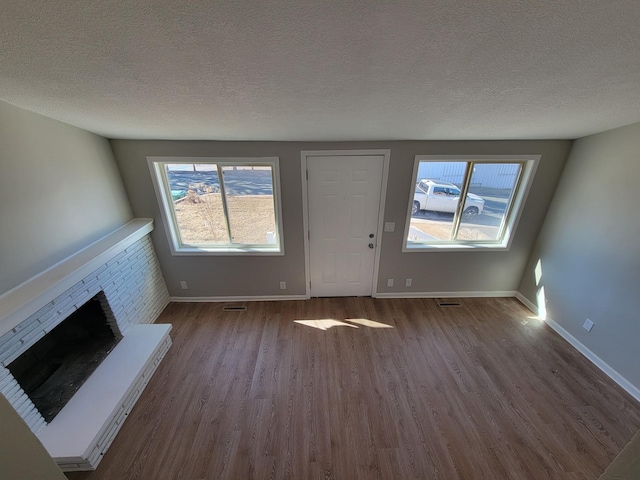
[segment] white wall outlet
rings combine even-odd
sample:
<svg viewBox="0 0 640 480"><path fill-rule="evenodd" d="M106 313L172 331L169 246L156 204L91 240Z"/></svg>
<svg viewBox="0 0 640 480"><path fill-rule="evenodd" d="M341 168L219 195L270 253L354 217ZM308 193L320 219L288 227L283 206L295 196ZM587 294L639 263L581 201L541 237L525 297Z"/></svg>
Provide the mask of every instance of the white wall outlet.
<svg viewBox="0 0 640 480"><path fill-rule="evenodd" d="M394 232L395 230L395 222L385 222L384 227L384 231L387 232Z"/></svg>
<svg viewBox="0 0 640 480"><path fill-rule="evenodd" d="M412 279L409 278L405 280L405 286L408 287L412 286Z"/></svg>
<svg viewBox="0 0 640 480"><path fill-rule="evenodd" d="M584 329L588 332L590 332L592 329L594 325L594 322L591 320L587 318L584 323L583 326Z"/></svg>
<svg viewBox="0 0 640 480"><path fill-rule="evenodd" d="M393 287L394 285L394 279L388 279L387 282L387 287Z"/></svg>
<svg viewBox="0 0 640 480"><path fill-rule="evenodd" d="M188 289L188 286L186 281L180 281L180 285L182 289Z"/></svg>
<svg viewBox="0 0 640 480"><path fill-rule="evenodd" d="M280 288L281 290L285 290L287 287L286 288L286 283L285 281L281 281L280 284Z"/></svg>

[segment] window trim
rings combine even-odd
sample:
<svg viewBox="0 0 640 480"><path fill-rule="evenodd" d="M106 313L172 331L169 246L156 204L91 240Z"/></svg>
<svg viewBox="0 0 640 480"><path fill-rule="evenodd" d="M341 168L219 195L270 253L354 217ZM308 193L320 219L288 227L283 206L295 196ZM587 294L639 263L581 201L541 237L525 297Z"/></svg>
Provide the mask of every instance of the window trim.
<svg viewBox="0 0 640 480"><path fill-rule="evenodd" d="M172 256L284 256L284 245L282 215L282 202L280 182L279 157L165 157L149 156L147 161L159 208ZM212 246L187 246L181 245L177 221L172 203L168 180L163 170L163 165L168 163L173 164L216 164L221 168L231 166L270 166L272 170L272 186L274 198L274 208L277 244L272 247L261 245L250 245L234 246L228 245ZM225 218L228 224L228 213L224 208ZM221 182L221 191L224 195L223 181Z"/></svg>
<svg viewBox="0 0 640 480"><path fill-rule="evenodd" d="M436 251L440 252L477 250L486 251L508 251L510 248L536 172L542 155L415 155L414 162L411 187L407 210L402 247L402 252L410 253ZM461 189L461 198L466 198L473 173L469 173L469 163L519 163L523 165L518 179L516 183L514 197L503 220L502 240L496 241L468 241L462 240L427 243L414 242L410 244L408 238L410 228L413 194L417 180L419 166L421 161L442 162L466 162L464 182ZM453 225L456 235L460 225L459 219L465 202L459 202L457 210L454 215Z"/></svg>

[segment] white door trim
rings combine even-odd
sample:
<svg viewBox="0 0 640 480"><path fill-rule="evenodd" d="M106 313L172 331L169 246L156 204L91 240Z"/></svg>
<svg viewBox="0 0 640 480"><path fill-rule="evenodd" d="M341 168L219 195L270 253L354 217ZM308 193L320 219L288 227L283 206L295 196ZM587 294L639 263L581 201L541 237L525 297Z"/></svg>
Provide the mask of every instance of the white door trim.
<svg viewBox="0 0 640 480"><path fill-rule="evenodd" d="M379 272L380 255L381 251L388 176L390 159L390 149L373 149L371 150L325 150L301 151L301 168L302 190L303 220L305 263L305 283L306 299L311 298L310 283L311 279L310 266L309 231L308 204L307 157L313 157L324 156L328 157L337 156L369 156L374 155L383 157L383 166L378 225L376 236L377 240L377 246L375 256L372 291L372 297L377 297L377 283Z"/></svg>

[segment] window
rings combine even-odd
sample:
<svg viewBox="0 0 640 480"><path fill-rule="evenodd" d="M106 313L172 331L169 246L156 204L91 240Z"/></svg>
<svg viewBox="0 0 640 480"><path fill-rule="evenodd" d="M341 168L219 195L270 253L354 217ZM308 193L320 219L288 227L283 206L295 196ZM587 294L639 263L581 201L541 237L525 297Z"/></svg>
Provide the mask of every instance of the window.
<svg viewBox="0 0 640 480"><path fill-rule="evenodd" d="M283 254L278 158L162 158L152 157L148 161L173 254Z"/></svg>
<svg viewBox="0 0 640 480"><path fill-rule="evenodd" d="M539 156L497 157L478 157L468 158L445 156L416 156L412 182L414 194L410 200L409 211L405 229L405 241L403 251L422 251L432 249L466 249L470 248L505 249L509 247L509 243L538 161Z"/></svg>

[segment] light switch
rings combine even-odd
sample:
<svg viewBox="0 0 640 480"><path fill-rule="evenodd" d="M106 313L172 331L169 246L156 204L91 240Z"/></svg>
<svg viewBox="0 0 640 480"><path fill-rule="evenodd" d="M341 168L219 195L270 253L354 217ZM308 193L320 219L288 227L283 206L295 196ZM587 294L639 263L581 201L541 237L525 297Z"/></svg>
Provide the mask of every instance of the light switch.
<svg viewBox="0 0 640 480"><path fill-rule="evenodd" d="M384 227L384 231L387 232L394 232L395 230L395 222L385 222Z"/></svg>

